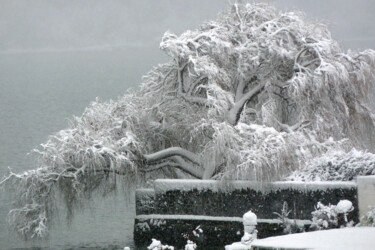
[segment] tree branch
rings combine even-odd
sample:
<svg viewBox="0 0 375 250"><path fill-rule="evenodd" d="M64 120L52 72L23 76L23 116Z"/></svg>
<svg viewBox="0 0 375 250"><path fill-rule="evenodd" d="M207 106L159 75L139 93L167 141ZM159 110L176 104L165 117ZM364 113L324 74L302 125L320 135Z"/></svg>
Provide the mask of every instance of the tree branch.
<svg viewBox="0 0 375 250"><path fill-rule="evenodd" d="M202 106L209 106L207 102L207 99L200 97L194 96L190 96L192 95L187 96L183 94L178 95L181 97L186 101L190 103L194 103Z"/></svg>
<svg viewBox="0 0 375 250"><path fill-rule="evenodd" d="M194 88L202 81L208 77L204 76L200 77L193 82L188 91L188 94L185 92L183 80L182 72L188 64L188 62L187 62L182 65L182 66L178 68L177 76L178 86L177 95L182 98L186 101L192 103L199 104L197 105L207 106L207 100L204 98L193 96L191 94Z"/></svg>
<svg viewBox="0 0 375 250"><path fill-rule="evenodd" d="M179 86L178 88L180 93L184 93L183 78L183 71L188 64L190 62L185 62L184 64L177 69L178 71L178 75L177 73L178 78L178 82Z"/></svg>
<svg viewBox="0 0 375 250"><path fill-rule="evenodd" d="M228 113L227 120L233 126L237 124L239 117L239 115L243 108L245 104L249 101L254 97L263 91L265 84L263 83L264 84L260 84L254 88L250 91L244 94L244 95L241 99L236 102L234 106L230 109Z"/></svg>
<svg viewBox="0 0 375 250"><path fill-rule="evenodd" d="M244 81L241 76L239 80L238 78L238 83L235 96L235 102L239 101L243 96L244 94L245 85L245 81Z"/></svg>
<svg viewBox="0 0 375 250"><path fill-rule="evenodd" d="M310 121L306 120L302 120L291 126L280 122L275 118L274 118L276 122L277 122L280 127L281 131L289 133L296 131L301 128L304 128L310 125L311 123Z"/></svg>
<svg viewBox="0 0 375 250"><path fill-rule="evenodd" d="M208 78L207 76L202 76L200 77L199 77L193 81L190 85L188 93L191 97L193 91L198 85L199 84L204 80Z"/></svg>
<svg viewBox="0 0 375 250"><path fill-rule="evenodd" d="M191 165L187 163L182 158L178 156L174 156L172 159L176 162L172 162L168 161L155 164L145 169L139 170L145 172L149 172L157 170L166 167L174 167L179 169L193 176L198 179L202 179L203 177L203 172L201 169L194 167Z"/></svg>
<svg viewBox="0 0 375 250"><path fill-rule="evenodd" d="M144 155L144 157L148 164L151 164L158 161L174 156L180 156L200 166L202 166L202 160L198 155L180 147L171 147L166 149L165 149L152 154Z"/></svg>

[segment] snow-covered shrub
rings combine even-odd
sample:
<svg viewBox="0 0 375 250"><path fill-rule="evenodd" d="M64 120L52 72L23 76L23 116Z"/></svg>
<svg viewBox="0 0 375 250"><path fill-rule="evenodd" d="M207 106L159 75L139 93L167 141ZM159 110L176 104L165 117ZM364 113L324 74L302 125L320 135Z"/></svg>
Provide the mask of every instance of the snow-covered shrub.
<svg viewBox="0 0 375 250"><path fill-rule="evenodd" d="M338 225L337 214L334 205L330 205L326 206L324 205L320 202L318 202L314 212L312 212L312 223L311 227L318 230L332 228L336 228Z"/></svg>
<svg viewBox="0 0 375 250"><path fill-rule="evenodd" d="M360 226L368 226L375 227L375 207L369 207L369 211L365 215L360 218Z"/></svg>
<svg viewBox="0 0 375 250"><path fill-rule="evenodd" d="M152 239L152 243L147 247L147 249L152 250L174 250L174 246L162 245L161 241L154 239Z"/></svg>
<svg viewBox="0 0 375 250"><path fill-rule="evenodd" d="M194 250L197 248L197 244L193 241L193 239L197 239L202 236L203 232L203 231L200 226L197 226L196 228L189 233L182 234L183 238L184 238L187 240L187 244L186 244L184 249L187 250ZM174 250L174 248L173 246L165 245L162 244L161 241L154 239L152 239L152 243L149 245L147 249L154 250Z"/></svg>
<svg viewBox="0 0 375 250"><path fill-rule="evenodd" d="M315 211L312 212L312 223L311 228L317 230L332 228L349 227L353 225L353 221L348 221L347 217L348 213L352 212L354 208L351 202L347 200L341 200L337 205L333 205L329 204L327 206L318 201Z"/></svg>
<svg viewBox="0 0 375 250"><path fill-rule="evenodd" d="M356 176L375 175L375 155L371 153L353 149L348 152L334 150L326 153L319 157L310 160L302 167L286 178L287 180L304 181L350 181L354 180Z"/></svg>

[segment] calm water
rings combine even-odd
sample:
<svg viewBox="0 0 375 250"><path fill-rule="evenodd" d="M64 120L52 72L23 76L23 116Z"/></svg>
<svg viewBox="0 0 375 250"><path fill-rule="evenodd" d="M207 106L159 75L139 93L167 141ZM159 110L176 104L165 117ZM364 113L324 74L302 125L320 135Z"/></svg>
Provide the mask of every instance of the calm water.
<svg viewBox="0 0 375 250"><path fill-rule="evenodd" d="M125 49L92 51L51 52L0 54L0 176L6 175L8 166L12 167L14 171L22 171L35 167L33 158L26 154L45 141L50 134L67 127L68 121L73 115L80 115L88 104L98 96L102 100L112 99L124 93L130 87L136 88L140 81L142 75L147 72L150 68L165 59L156 47L151 48L147 47L140 48L134 47ZM90 208L76 213L75 219L69 227L64 221L64 212L60 213L60 222L55 223L49 239L45 241L38 241L24 242L7 229L5 219L9 206L9 202L4 195L0 192L0 249L20 249L38 247L49 249L70 249L85 248L116 249L116 247L133 246L132 234L133 230L134 206L133 199L127 200L122 192L116 197L96 197L90 204Z"/></svg>

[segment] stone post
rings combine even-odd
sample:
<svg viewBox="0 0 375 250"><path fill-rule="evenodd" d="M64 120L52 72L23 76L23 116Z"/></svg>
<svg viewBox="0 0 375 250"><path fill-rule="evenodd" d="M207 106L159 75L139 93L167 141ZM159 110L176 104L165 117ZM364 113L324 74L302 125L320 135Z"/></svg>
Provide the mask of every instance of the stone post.
<svg viewBox="0 0 375 250"><path fill-rule="evenodd" d="M244 235L241 239L241 243L246 245L250 245L252 241L256 240L257 238L257 232L256 228L257 222L257 216L251 211L249 211L243 215Z"/></svg>
<svg viewBox="0 0 375 250"><path fill-rule="evenodd" d="M359 176L358 178L357 176L358 193L359 213L359 218L360 218L365 215L369 210L369 206L371 206L375 207L375 176Z"/></svg>
<svg viewBox="0 0 375 250"><path fill-rule="evenodd" d="M251 248L251 243L255 240L257 239L257 232L256 228L257 222L257 216L251 211L249 211L243 215L244 235L241 239L241 242L236 242L230 245L225 245L225 250L250 250Z"/></svg>

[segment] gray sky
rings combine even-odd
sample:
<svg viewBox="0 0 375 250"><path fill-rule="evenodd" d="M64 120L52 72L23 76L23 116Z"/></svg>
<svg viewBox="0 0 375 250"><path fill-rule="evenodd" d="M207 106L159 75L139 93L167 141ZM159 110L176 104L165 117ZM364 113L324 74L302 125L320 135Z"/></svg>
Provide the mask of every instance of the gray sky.
<svg viewBox="0 0 375 250"><path fill-rule="evenodd" d="M106 47L151 45L157 47L163 33L167 30L177 33L196 27L205 20L214 18L219 11L224 9L228 4L229 0L0 0L0 51L17 50L15 51L55 49L59 50L84 48L95 49ZM281 10L297 9L306 12L309 19L323 21L328 24L335 39L339 41L347 48L359 49L370 48L375 49L375 1L370 0L266 0L272 2Z"/></svg>

